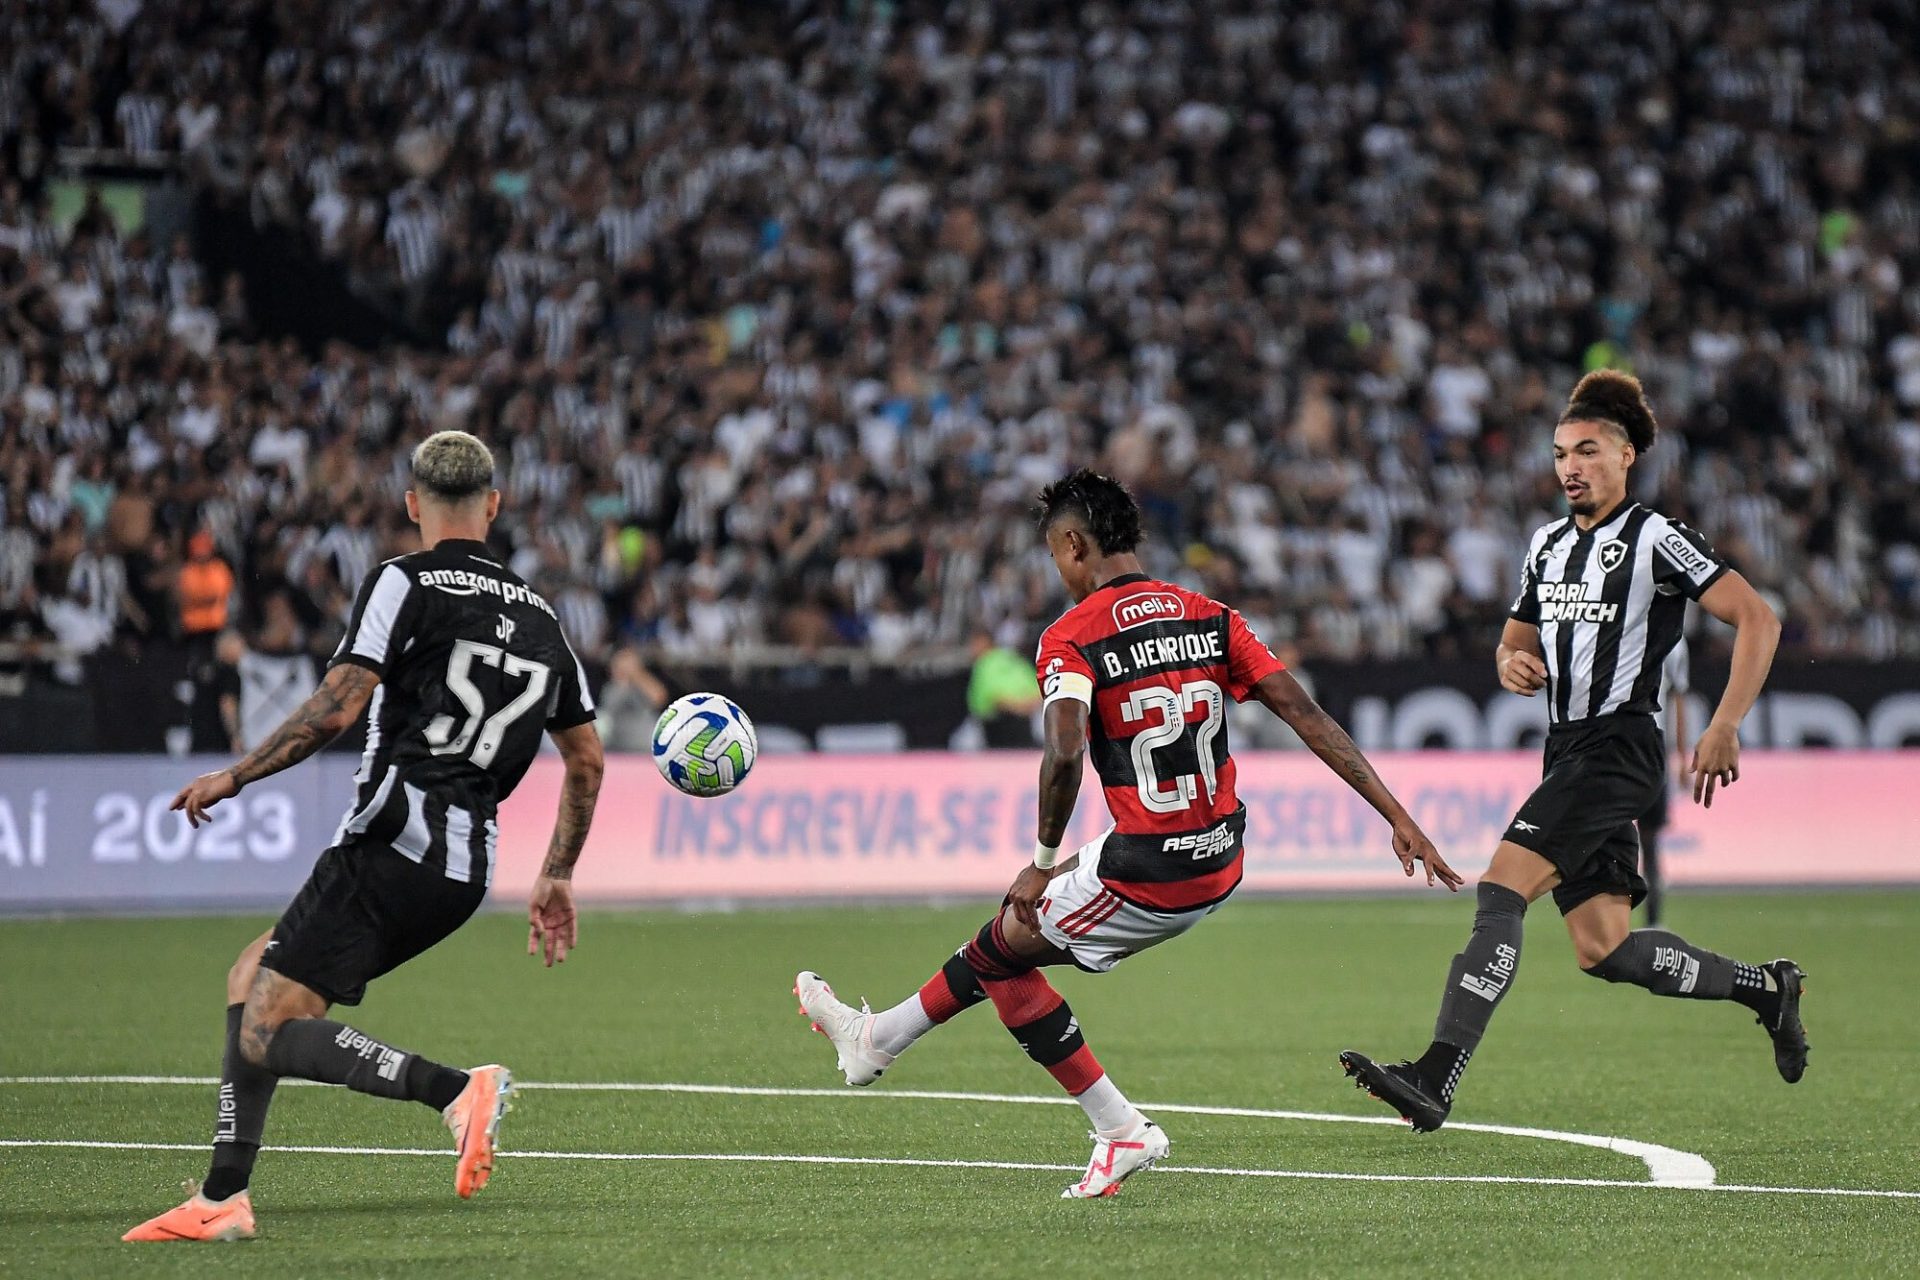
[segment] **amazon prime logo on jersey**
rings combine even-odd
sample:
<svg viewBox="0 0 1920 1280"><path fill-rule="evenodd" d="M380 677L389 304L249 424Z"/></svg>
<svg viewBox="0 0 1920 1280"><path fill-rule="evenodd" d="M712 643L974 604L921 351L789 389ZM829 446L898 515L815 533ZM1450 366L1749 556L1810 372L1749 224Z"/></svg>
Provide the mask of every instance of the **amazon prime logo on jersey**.
<svg viewBox="0 0 1920 1280"><path fill-rule="evenodd" d="M503 645L510 642L516 625L513 619L504 614L499 614L496 630L496 637Z"/></svg>
<svg viewBox="0 0 1920 1280"><path fill-rule="evenodd" d="M1599 563L1603 571L1610 573L1617 569L1626 558L1627 554L1626 544L1618 540L1611 540L1600 545L1598 549Z"/></svg>

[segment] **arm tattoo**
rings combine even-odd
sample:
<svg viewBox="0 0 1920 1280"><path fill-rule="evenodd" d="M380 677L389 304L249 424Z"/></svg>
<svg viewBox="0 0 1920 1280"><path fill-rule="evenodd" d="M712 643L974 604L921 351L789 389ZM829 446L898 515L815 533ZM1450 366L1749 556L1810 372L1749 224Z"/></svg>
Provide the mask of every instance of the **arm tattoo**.
<svg viewBox="0 0 1920 1280"><path fill-rule="evenodd" d="M1315 714L1306 717L1296 728L1304 742L1334 771L1356 788L1363 787L1375 778L1363 754L1342 727L1322 710L1315 708Z"/></svg>
<svg viewBox="0 0 1920 1280"><path fill-rule="evenodd" d="M1065 834L1078 798L1084 765L1084 756L1077 751L1069 754L1061 754L1050 744L1043 754L1039 784L1038 811L1038 839L1057 847Z"/></svg>
<svg viewBox="0 0 1920 1280"><path fill-rule="evenodd" d="M277 773L311 756L339 736L358 715L380 679L374 672L351 663L332 668L312 695L260 745L230 770L238 787Z"/></svg>
<svg viewBox="0 0 1920 1280"><path fill-rule="evenodd" d="M596 805L600 781L600 771L569 770L565 779L555 828L541 873L545 877L563 880L570 879L573 867L580 854L589 830Z"/></svg>

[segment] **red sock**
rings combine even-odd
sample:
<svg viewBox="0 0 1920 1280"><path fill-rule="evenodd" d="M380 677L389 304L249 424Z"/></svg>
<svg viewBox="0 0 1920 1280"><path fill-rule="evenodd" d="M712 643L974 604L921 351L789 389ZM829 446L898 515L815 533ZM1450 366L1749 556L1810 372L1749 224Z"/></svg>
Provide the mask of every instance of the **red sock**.
<svg viewBox="0 0 1920 1280"><path fill-rule="evenodd" d="M1002 1021L1032 1059L1047 1069L1070 1095L1078 1096L1102 1078L1104 1072L1085 1042L1069 1006L1039 971L1031 971L1014 978L982 983Z"/></svg>
<svg viewBox="0 0 1920 1280"><path fill-rule="evenodd" d="M986 998L976 971L961 954L956 953L941 970L930 978L919 991L920 1004L928 1019L936 1025L941 1024Z"/></svg>

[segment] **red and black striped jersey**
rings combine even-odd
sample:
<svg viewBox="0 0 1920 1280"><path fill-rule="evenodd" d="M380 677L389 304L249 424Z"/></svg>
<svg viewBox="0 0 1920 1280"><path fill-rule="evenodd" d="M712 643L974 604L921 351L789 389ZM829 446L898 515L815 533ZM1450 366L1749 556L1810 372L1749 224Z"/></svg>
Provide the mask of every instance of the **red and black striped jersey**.
<svg viewBox="0 0 1920 1280"><path fill-rule="evenodd" d="M1284 668L1234 609L1184 588L1133 573L1103 585L1049 626L1040 643L1036 666L1047 702L1069 697L1089 705L1089 750L1115 825L1101 852L1101 878L1116 894L1148 909L1188 910L1222 900L1239 883L1244 822L1225 720L1226 699L1243 700L1261 679Z"/></svg>

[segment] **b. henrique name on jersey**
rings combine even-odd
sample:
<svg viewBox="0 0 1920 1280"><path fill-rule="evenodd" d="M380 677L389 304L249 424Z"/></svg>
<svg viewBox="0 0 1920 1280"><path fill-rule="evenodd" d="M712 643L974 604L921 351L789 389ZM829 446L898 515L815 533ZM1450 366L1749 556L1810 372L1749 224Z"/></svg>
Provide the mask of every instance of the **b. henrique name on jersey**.
<svg viewBox="0 0 1920 1280"><path fill-rule="evenodd" d="M1098 846L1101 882L1121 900L1149 910L1187 911L1219 902L1241 880L1246 813L1237 794L1237 770L1228 745L1226 701L1244 699L1261 679L1284 668L1236 612L1205 596L1135 573L1104 584L1049 627L1040 644L1037 664L1046 702L1069 698L1089 706L1089 753L1116 825Z"/></svg>
<svg viewBox="0 0 1920 1280"><path fill-rule="evenodd" d="M1159 635L1133 642L1118 650L1108 649L1099 655L1107 675L1114 679L1171 670L1182 666L1215 664L1226 660L1222 631L1216 629L1201 633L1187 632L1171 635Z"/></svg>

